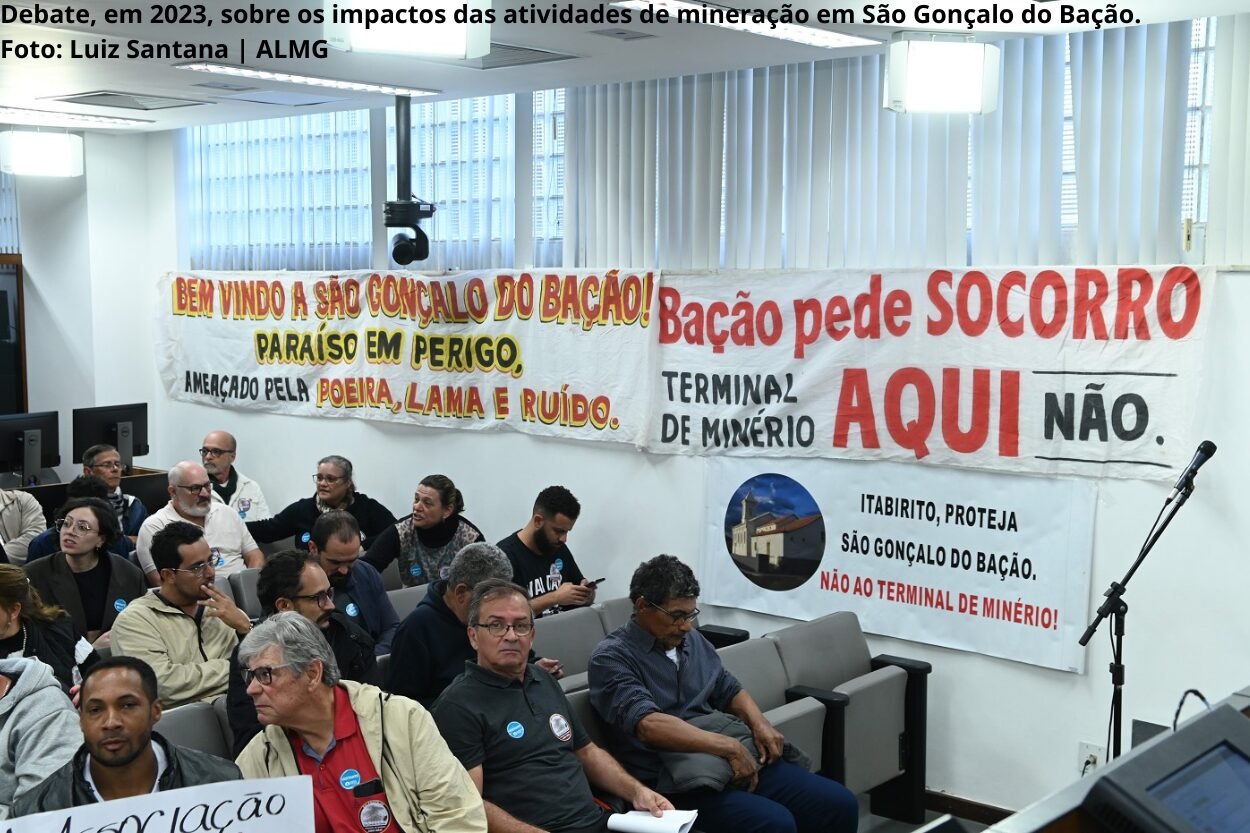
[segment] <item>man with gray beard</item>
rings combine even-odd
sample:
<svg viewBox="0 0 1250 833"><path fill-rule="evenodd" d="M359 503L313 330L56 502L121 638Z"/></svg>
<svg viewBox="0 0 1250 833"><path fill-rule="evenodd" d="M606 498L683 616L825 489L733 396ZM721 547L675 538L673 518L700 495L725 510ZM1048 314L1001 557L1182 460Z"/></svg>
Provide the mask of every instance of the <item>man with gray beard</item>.
<svg viewBox="0 0 1250 833"><path fill-rule="evenodd" d="M183 461L171 468L168 475L170 502L146 519L140 530L137 543L137 553L140 565L151 586L160 586L159 575L150 553L151 541L156 532L172 521L184 521L202 527L212 555L212 567L217 575L226 575L250 567L262 567L264 556L237 513L224 504L212 501L212 483L205 468L199 463Z"/></svg>

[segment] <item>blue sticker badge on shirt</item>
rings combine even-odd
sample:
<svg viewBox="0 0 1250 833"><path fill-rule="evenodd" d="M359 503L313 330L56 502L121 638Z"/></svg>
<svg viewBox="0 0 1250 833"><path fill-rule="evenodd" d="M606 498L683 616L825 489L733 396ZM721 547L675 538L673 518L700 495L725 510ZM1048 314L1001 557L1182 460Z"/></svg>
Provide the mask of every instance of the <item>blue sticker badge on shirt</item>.
<svg viewBox="0 0 1250 833"><path fill-rule="evenodd" d="M557 573L562 573L563 567L563 563L562 559L558 558L553 562L552 567L553 571Z"/></svg>
<svg viewBox="0 0 1250 833"><path fill-rule="evenodd" d="M450 571L450 566L443 566L440 571L440 578L444 580L448 578Z"/></svg>
<svg viewBox="0 0 1250 833"><path fill-rule="evenodd" d="M340 786L344 789L350 790L353 789L361 783L361 777L359 773L356 769L347 769L342 772L339 779Z"/></svg>
<svg viewBox="0 0 1250 833"><path fill-rule="evenodd" d="M359 617L359 610L357 606L354 602L349 602L345 609L345 613L351 617Z"/></svg>
<svg viewBox="0 0 1250 833"><path fill-rule="evenodd" d="M507 725L506 730L511 737L515 739L519 739L523 737L525 733L525 728L520 722L512 721Z"/></svg>
<svg viewBox="0 0 1250 833"><path fill-rule="evenodd" d="M212 563L214 567L223 567L225 564L225 559L219 548L212 548L210 552L212 559Z"/></svg>
<svg viewBox="0 0 1250 833"><path fill-rule="evenodd" d="M310 540L310 532L304 532L300 538L301 543L308 544Z"/></svg>
<svg viewBox="0 0 1250 833"><path fill-rule="evenodd" d="M410 566L409 571L410 575L414 577L419 577L422 573L422 569L420 565L415 563Z"/></svg>
<svg viewBox="0 0 1250 833"><path fill-rule="evenodd" d="M120 613L126 608L127 602L121 598L117 598L114 603L113 606L116 612Z"/></svg>

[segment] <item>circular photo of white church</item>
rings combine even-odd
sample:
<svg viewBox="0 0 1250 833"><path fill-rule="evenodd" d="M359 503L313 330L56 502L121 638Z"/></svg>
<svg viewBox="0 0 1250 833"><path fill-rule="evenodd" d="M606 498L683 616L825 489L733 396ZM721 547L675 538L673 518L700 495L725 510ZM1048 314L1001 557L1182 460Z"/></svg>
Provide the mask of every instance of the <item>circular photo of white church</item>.
<svg viewBox="0 0 1250 833"><path fill-rule="evenodd" d="M724 537L727 550L734 564L747 579L767 590L786 591L802 585L815 574L821 562L825 547L825 525L819 508L810 493L794 479L778 473L762 473L738 486L727 505L724 522Z"/></svg>

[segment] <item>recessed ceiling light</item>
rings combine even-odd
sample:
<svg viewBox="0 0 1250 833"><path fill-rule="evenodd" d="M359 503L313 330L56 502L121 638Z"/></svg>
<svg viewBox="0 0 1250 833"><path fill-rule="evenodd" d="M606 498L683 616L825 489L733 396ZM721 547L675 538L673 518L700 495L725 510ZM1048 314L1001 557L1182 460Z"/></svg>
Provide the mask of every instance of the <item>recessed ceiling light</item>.
<svg viewBox="0 0 1250 833"><path fill-rule="evenodd" d="M231 65L199 62L177 65L180 69L286 83L321 87L342 90L390 95L415 97L437 95L440 91L332 79L263 70L250 69Z"/></svg>
<svg viewBox="0 0 1250 833"><path fill-rule="evenodd" d="M670 12L670 22L710 25L822 48L837 48L880 45L880 41L845 34L823 29L791 23L757 23L749 20L729 22L736 16L751 17L751 10L735 8L688 0L617 0L610 5L638 9L664 9Z"/></svg>
<svg viewBox="0 0 1250 833"><path fill-rule="evenodd" d="M74 113L69 113L3 106L0 106L0 123L9 123L48 126L112 126L120 127L139 126L154 124L152 120L144 120Z"/></svg>

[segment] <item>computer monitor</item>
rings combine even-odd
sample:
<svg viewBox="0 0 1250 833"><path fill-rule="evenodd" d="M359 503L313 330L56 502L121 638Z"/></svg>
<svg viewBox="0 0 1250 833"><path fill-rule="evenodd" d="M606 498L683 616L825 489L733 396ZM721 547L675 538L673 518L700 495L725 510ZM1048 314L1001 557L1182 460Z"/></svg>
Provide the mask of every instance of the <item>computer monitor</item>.
<svg viewBox="0 0 1250 833"><path fill-rule="evenodd" d="M124 474L130 474L133 458L146 455L148 451L147 403L130 404L74 409L72 413L73 427L73 451L76 459L80 461L86 450L95 445L106 444L114 446L119 452Z"/></svg>
<svg viewBox="0 0 1250 833"><path fill-rule="evenodd" d="M1243 833L1250 829L1250 719L1226 704L1191 721L1175 733L1135 752L1132 758L1110 770L1092 786L1083 804L1086 811L1111 829L1138 831L1145 833Z"/></svg>
<svg viewBox="0 0 1250 833"><path fill-rule="evenodd" d="M41 475L41 469L50 469L60 464L59 449L59 421L57 411L0 415L0 472L9 473L20 477L20 486L33 485L43 482L55 482L55 476Z"/></svg>

